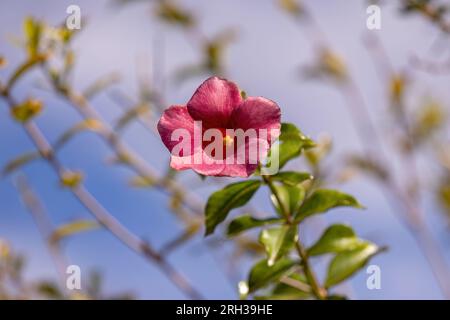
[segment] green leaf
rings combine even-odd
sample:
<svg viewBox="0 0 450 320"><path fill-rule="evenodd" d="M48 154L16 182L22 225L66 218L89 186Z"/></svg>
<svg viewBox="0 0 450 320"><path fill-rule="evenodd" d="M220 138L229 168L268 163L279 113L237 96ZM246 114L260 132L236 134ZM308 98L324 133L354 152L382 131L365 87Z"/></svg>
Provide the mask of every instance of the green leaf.
<svg viewBox="0 0 450 320"><path fill-rule="evenodd" d="M57 243L62 239L69 236L82 232L89 231L101 227L98 223L92 220L76 220L58 227L53 232L51 236L49 241L52 243Z"/></svg>
<svg viewBox="0 0 450 320"><path fill-rule="evenodd" d="M384 250L379 248L374 244L366 242L362 244L356 249L339 253L337 254L329 264L325 287L328 288L337 284L343 281L351 276L360 269L363 268L372 257L377 254Z"/></svg>
<svg viewBox="0 0 450 320"><path fill-rule="evenodd" d="M20 168L31 162L40 158L40 154L37 152L31 152L20 155L6 164L4 168L3 167L2 175L7 175Z"/></svg>
<svg viewBox="0 0 450 320"><path fill-rule="evenodd" d="M286 277L281 278L279 283L276 284L269 294L253 297L257 300L302 300L307 299L311 297L310 288L303 274L294 273Z"/></svg>
<svg viewBox="0 0 450 320"><path fill-rule="evenodd" d="M326 229L321 237L312 247L308 249L308 256L315 256L324 254L329 253L339 253L345 251L353 250L366 243L359 239L358 238L352 228L348 226L340 224L335 224Z"/></svg>
<svg viewBox="0 0 450 320"><path fill-rule="evenodd" d="M254 218L249 215L246 215L235 218L228 226L227 235L231 237L239 234L250 229L259 227L271 224L280 223L284 221L283 219L274 218L262 219L258 219Z"/></svg>
<svg viewBox="0 0 450 320"><path fill-rule="evenodd" d="M259 237L259 241L265 248L268 258L267 262L268 266L272 266L278 259L288 253L291 248L296 240L296 228L291 226L287 226L283 226L262 230Z"/></svg>
<svg viewBox="0 0 450 320"><path fill-rule="evenodd" d="M283 208L292 214L298 210L303 200L305 195L305 191L303 187L299 186L279 185L274 185L279 198L278 200L275 195L271 193L271 200L275 208L280 215L283 216ZM281 209L278 201L279 200L281 201L282 208Z"/></svg>
<svg viewBox="0 0 450 320"><path fill-rule="evenodd" d="M266 286L272 282L277 280L287 273L296 263L288 258L284 258L279 260L272 266L268 266L268 263L266 259L260 261L251 269L248 282L249 290L250 293L255 291Z"/></svg>
<svg viewBox="0 0 450 320"><path fill-rule="evenodd" d="M311 174L304 172L287 171L283 172L280 172L275 175L271 176L272 181L279 181L291 186L295 186L307 180L312 180L313 176Z"/></svg>
<svg viewBox="0 0 450 320"><path fill-rule="evenodd" d="M353 196L343 193L339 191L326 189L321 189L313 192L311 196L306 199L303 203L298 212L296 219L298 221L302 220L309 216L319 213L323 213L331 209L336 207L345 206L357 208L361 209L364 208Z"/></svg>
<svg viewBox="0 0 450 320"><path fill-rule="evenodd" d="M231 210L243 206L251 199L255 192L259 189L261 182L257 180L249 180L247 181L239 182L228 185L223 189L213 193L209 198L207 202L205 211L206 219L206 235L213 233L216 226L223 221Z"/></svg>
<svg viewBox="0 0 450 320"><path fill-rule="evenodd" d="M37 20L31 17L27 17L24 22L24 30L26 38L26 44L28 53L30 57L34 57L38 53L39 49L39 45L43 29L43 24Z"/></svg>
<svg viewBox="0 0 450 320"><path fill-rule="evenodd" d="M299 156L303 150L311 148L315 146L315 143L309 138L302 133L295 125L288 123L282 123L281 128L281 133L279 139L279 144L274 144L274 148L278 148L279 160L279 167L280 169L290 160ZM276 151L272 149L271 153Z"/></svg>

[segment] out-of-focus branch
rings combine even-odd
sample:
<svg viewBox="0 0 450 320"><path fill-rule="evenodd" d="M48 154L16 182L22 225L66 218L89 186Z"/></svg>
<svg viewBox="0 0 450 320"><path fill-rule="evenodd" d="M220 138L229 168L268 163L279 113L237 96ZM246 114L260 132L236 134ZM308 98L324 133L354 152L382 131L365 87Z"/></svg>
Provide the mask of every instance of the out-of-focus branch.
<svg viewBox="0 0 450 320"><path fill-rule="evenodd" d="M398 185L394 178L388 165L389 161L388 157L384 153L384 145L378 134L367 107L359 88L349 74L345 73L337 82L339 88L343 95L350 113L353 117L353 123L361 143L365 148L365 157L374 161L383 166L383 170L388 172L387 178L383 180L379 180L382 192L388 203L392 206L393 210L411 233L418 244L418 246L429 263L435 277L444 296L450 299L450 281L448 277L448 266L440 250L438 245L432 236L423 218L420 206L415 200L412 202L406 191ZM314 38L313 47L317 52L327 52L330 47L324 35L310 10L308 10L304 4L301 8L301 14L295 14L297 20L308 24L309 28L303 28L308 39ZM340 67L339 63L331 59L331 67ZM385 69L389 64L384 64ZM311 33L316 36L311 37ZM397 212L398 208L402 211ZM330 63L330 59L326 62ZM340 72L340 68L336 69ZM367 146L376 147L371 148Z"/></svg>
<svg viewBox="0 0 450 320"><path fill-rule="evenodd" d="M405 187L408 192L404 192L403 195L397 195L402 199L408 213L406 224L412 233L417 244L425 255L433 273L446 297L450 298L450 280L446 275L448 272L448 266L443 254L427 225L421 207L421 193L417 191L421 184L420 179L415 152L409 148L405 151L401 152L402 160L408 172L409 182ZM376 65L376 68L381 70L381 66L386 66L384 74L379 73L380 78L383 82L404 81L399 79L401 73L395 71L379 39L375 35L367 38L366 43ZM409 121L406 116L402 89L400 95L391 95L391 99L392 107L403 111L397 112L397 119L396 123L401 127L409 145L413 146L415 142L414 136ZM403 74L408 73L404 70Z"/></svg>
<svg viewBox="0 0 450 320"><path fill-rule="evenodd" d="M440 4L434 1L412 0L402 0L401 3L403 7L403 11L406 13L411 13L415 12L421 15L426 19L439 28L443 32L450 35L450 24L445 18L445 14L448 10L447 11L448 7L443 4Z"/></svg>
<svg viewBox="0 0 450 320"><path fill-rule="evenodd" d="M51 236L54 230L54 227L46 210L41 202L29 185L24 175L21 175L15 179L15 185L21 197L22 201L34 220L38 230L45 241L55 266L62 285L64 286L66 278L66 269L68 265L67 259L60 247L59 242L51 242Z"/></svg>
<svg viewBox="0 0 450 320"><path fill-rule="evenodd" d="M189 297L195 299L199 299L203 296L195 290L183 275L182 275L162 256L147 242L138 237L120 223L112 214L107 211L85 187L81 182L70 188L71 192L86 209L104 226L124 244L131 249L156 265L168 278L173 283L184 293ZM64 175L67 171L59 161L51 146L37 125L31 120L23 122L23 127L26 132L43 158L47 161L60 179L64 181ZM17 104L8 91L2 89L1 91L11 111Z"/></svg>
<svg viewBox="0 0 450 320"><path fill-rule="evenodd" d="M44 70L55 90L58 93L71 104L84 120L92 119L101 123L101 129L96 131L101 138L105 141L115 153L117 158L142 177L147 180L153 182L153 186L164 193L172 195L177 194L185 195L183 198L183 205L187 207L193 213L197 215L201 215L203 211L203 204L195 195L191 194L175 181L168 179L160 178L155 170L119 137L110 126L90 104L84 95L76 92L72 89L64 86L60 86L57 82L52 81L50 68L44 65Z"/></svg>

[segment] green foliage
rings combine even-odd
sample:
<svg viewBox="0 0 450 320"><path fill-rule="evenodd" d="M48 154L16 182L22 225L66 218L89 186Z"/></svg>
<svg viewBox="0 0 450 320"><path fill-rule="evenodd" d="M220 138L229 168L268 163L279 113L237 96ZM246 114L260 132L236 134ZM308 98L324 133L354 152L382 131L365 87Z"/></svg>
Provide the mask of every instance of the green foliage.
<svg viewBox="0 0 450 320"><path fill-rule="evenodd" d="M281 257L285 255L293 246L296 239L297 232L295 227L285 225L281 226L268 229L261 231L259 238L259 242L264 246L267 254L267 260L268 266L273 266L276 261Z"/></svg>
<svg viewBox="0 0 450 320"><path fill-rule="evenodd" d="M281 219L275 218L262 219L258 219L254 218L249 215L244 215L236 218L232 220L228 226L227 233L228 236L235 236L245 231L255 228L282 222L285 220Z"/></svg>
<svg viewBox="0 0 450 320"><path fill-rule="evenodd" d="M371 243L367 242L366 243L362 243L356 248L351 250L338 253L332 260L329 265L325 285L328 288L337 284L338 284L351 276L360 269L365 266L370 259L371 258L382 251L384 250L377 247L377 246Z"/></svg>
<svg viewBox="0 0 450 320"><path fill-rule="evenodd" d="M231 184L222 189L212 194L208 199L205 211L206 219L206 235L213 233L217 225L223 221L231 210L245 205L259 188L261 184L261 182L257 180L250 180Z"/></svg>
<svg viewBox="0 0 450 320"><path fill-rule="evenodd" d="M269 292L263 295L258 295L254 297L257 300L301 300L311 298L311 294L309 286L306 279L303 275L296 273L291 274L291 275L283 277L283 281L276 284L273 289Z"/></svg>
<svg viewBox="0 0 450 320"><path fill-rule="evenodd" d="M303 203L298 211L296 215L296 220L300 221L312 215L325 212L333 208L343 206L351 207L361 209L364 207L352 196L336 190L321 189L313 192Z"/></svg>
<svg viewBox="0 0 450 320"><path fill-rule="evenodd" d="M341 252L355 249L364 244L360 239L358 239L352 228L348 226L340 224L336 224L327 228L321 237L312 247L308 249L308 256L315 256L324 254L329 253L337 253Z"/></svg>
<svg viewBox="0 0 450 320"><path fill-rule="evenodd" d="M302 133L296 126L290 123L282 123L281 129L281 133L279 137L279 145L275 144L273 148L278 148L279 156L279 169L283 168L286 163L290 160L300 156L302 151L309 149L315 146L314 142L309 138Z"/></svg>
<svg viewBox="0 0 450 320"><path fill-rule="evenodd" d="M274 206L279 215L282 216L287 212L291 213L296 212L299 208L305 196L305 192L304 188L298 185L297 186L283 185L273 185L274 189L276 190L277 196L275 194L271 194L271 199ZM281 203L280 205L279 200Z"/></svg>
<svg viewBox="0 0 450 320"><path fill-rule="evenodd" d="M268 285L274 281L277 280L287 273L288 273L291 268L295 266L296 262L287 258L284 258L279 260L272 265L269 266L268 261L265 259L260 261L254 265L250 272L248 280L249 293L253 292Z"/></svg>
<svg viewBox="0 0 450 320"><path fill-rule="evenodd" d="M274 181L279 181L283 183L284 184L291 186L296 186L301 183L307 180L312 180L313 178L314 177L310 174L305 172L285 171L284 172L280 172L270 177Z"/></svg>
<svg viewBox="0 0 450 320"><path fill-rule="evenodd" d="M349 226L338 224L330 226L312 247L306 250L299 239L299 230L304 219L312 215L325 212L335 207L346 206L357 208L362 207L354 197L336 190L318 189L319 185L309 172L283 171L273 176L259 176L257 180L247 180L231 184L211 195L208 200L205 209L206 236L212 234L217 226L225 220L231 211L248 203L263 183L270 187L270 199L279 217L258 219L248 214L234 218L228 226L227 235L231 237L256 228L261 228L258 240L241 236L233 239L236 243L236 256L245 252L260 257L265 253L266 258L256 263L251 270L248 279L240 292L243 297L258 292L255 298L274 299L338 298L325 290L345 280L365 265L369 259L382 250L375 245L359 238ZM67 46L73 35L63 27L54 29L57 35L52 44L46 43L49 30L42 22L29 18L25 23L27 60L14 71L2 95L7 96L8 92L20 78L35 66L43 65L54 52L55 46L61 49L62 68L48 67L47 72L56 91L66 97L81 101L80 105L87 106L87 101L114 81L97 81L82 94L71 96L75 91L71 88L68 76L74 64L74 52ZM177 5L175 1L163 0L155 4L158 17L168 23L190 29L190 35L199 36L202 61L186 69L184 76L199 73L222 74L224 70L224 52L229 42L234 39L234 33L228 30L206 40L194 29L195 19L191 13ZM318 165L331 148L331 142L327 141L319 147L292 123L282 123L279 144L274 145L270 152L279 151L280 168L284 167L288 162L305 154L306 162L319 179L323 179ZM346 66L338 56L329 50L321 50L314 72L344 81L347 76ZM179 189L170 193L171 209L188 221L185 231L167 246L184 242L196 233L202 223L186 217L184 202L186 195ZM78 220L57 227L49 237L50 245L58 245L63 239L76 234L98 228L99 224L89 220ZM137 118L153 109L153 91L148 91L148 96L118 119L113 131L120 131ZM53 145L56 152L79 133L87 130L99 132L103 129L103 124L94 119L86 119L64 133ZM16 121L25 123L40 113L43 106L38 102L30 99L23 104L14 107L11 112ZM308 258L332 253L333 258L329 266L324 286L316 279ZM162 181L139 175L131 181L132 185L139 187L159 187L164 188L174 180L173 170ZM79 298L102 298L101 289L102 280L99 274L91 274L87 290ZM82 172L62 171L60 185L69 188L77 188L84 181ZM9 173L41 156L38 154L26 154L12 161L5 167L4 172ZM37 288L41 295L57 299L64 297L55 284L42 282ZM439 125L436 113L428 110L423 117L419 117L420 123L426 127L417 131L424 132ZM285 10L295 16L303 14L303 8L298 2L283 0L279 2ZM130 165L131 155L118 152L114 162ZM5 255L0 245L0 257ZM240 95L245 99L246 94L243 90ZM293 260L294 253L301 260ZM19 261L16 270L22 269Z"/></svg>
<svg viewBox="0 0 450 320"><path fill-rule="evenodd" d="M289 285L283 284L284 283L279 283L273 291L268 294L264 295L258 295L253 298L256 300L304 300L310 298L311 295L301 291Z"/></svg>
<svg viewBox="0 0 450 320"><path fill-rule="evenodd" d="M338 224L330 226L310 249L305 249L298 238L298 228L304 219L315 214L323 213L333 208L345 206L356 208L363 208L353 196L335 190L315 189L314 180L310 173L291 171L282 171L272 176L258 175L262 181L252 180L236 183L216 192L209 198L206 213L207 234L211 233L217 224L223 221L231 209L241 206L248 202L263 182L269 188L271 201L280 218L257 219L248 214L234 218L228 226L227 235L234 236L251 229L262 228L259 235L259 242L264 249L267 258L255 264L251 271L247 282L240 283L240 294L244 299L251 293L255 299L280 299L284 298L301 299L313 297L321 299L342 299L343 297L329 294L326 289L346 279L363 267L369 259L381 250L373 244L358 238L355 233L349 226ZM329 148L314 151L314 143L292 124L283 124L280 139L280 156L283 166L288 161L301 155L302 151L307 150L313 154L308 160L315 169ZM321 286L317 280L308 259L326 254L334 254L333 260L330 264L325 286ZM294 251L300 257L300 261L291 260ZM295 267L302 268L303 274L295 273ZM261 293L259 289L269 289Z"/></svg>

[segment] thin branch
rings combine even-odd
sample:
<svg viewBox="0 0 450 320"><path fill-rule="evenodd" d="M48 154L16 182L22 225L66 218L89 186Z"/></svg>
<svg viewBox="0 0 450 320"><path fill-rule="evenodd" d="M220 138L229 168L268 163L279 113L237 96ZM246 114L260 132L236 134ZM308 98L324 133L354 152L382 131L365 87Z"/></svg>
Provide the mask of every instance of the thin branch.
<svg viewBox="0 0 450 320"><path fill-rule="evenodd" d="M295 241L295 248L301 260L302 265L307 279L311 287L312 291L317 298L321 300L326 299L327 293L325 289L321 287L313 270L310 264L308 255L302 244L297 232L297 241ZM272 181L270 176L263 175L262 177L264 181L269 188L276 199L279 207L288 224L294 227L295 223L292 218L292 213L284 206L280 196Z"/></svg>
<svg viewBox="0 0 450 320"><path fill-rule="evenodd" d="M29 185L24 175L21 175L15 179L14 183L21 197L22 201L34 220L38 230L40 233L42 238L44 239L57 271L59 277L61 281L62 286L64 286L66 278L66 269L69 264L58 243L52 242L50 240L52 234L55 229L45 208L35 193Z"/></svg>
<svg viewBox="0 0 450 320"><path fill-rule="evenodd" d="M179 273L176 269L147 242L137 236L125 227L97 201L95 197L81 184L69 189L72 193L85 208L96 218L98 222L104 226L117 238L124 244L131 249L153 263L167 276L170 281L189 297L193 299L202 299L201 294L194 289L184 276ZM33 142L43 158L47 161L61 180L66 170L59 161L51 146L37 125L33 121L23 122L23 127L29 137ZM11 95L3 90L3 95L10 109L17 105Z"/></svg>
<svg viewBox="0 0 450 320"><path fill-rule="evenodd" d="M389 204L394 208L394 212L397 213L396 209L401 208L403 214L398 213L401 220L410 232L418 244L419 248L430 265L436 280L444 296L450 299L450 287L447 270L449 269L443 255L439 253L439 247L432 236L426 225L422 220L423 215L420 208L411 204L408 197L392 178L389 174L389 178L381 182L382 192ZM389 164L388 158L384 153L383 144L376 130L369 113L367 106L357 85L350 77L345 84L340 88L346 100L349 111L354 117L353 123L359 138L363 146L365 146L365 155L370 159L378 159L379 163ZM327 42L316 21L310 11L303 7L310 23L310 29L317 30L313 33L322 37L314 40L314 49L319 50L329 47ZM373 145L377 146L375 153L366 146ZM396 203L400 201L400 206Z"/></svg>

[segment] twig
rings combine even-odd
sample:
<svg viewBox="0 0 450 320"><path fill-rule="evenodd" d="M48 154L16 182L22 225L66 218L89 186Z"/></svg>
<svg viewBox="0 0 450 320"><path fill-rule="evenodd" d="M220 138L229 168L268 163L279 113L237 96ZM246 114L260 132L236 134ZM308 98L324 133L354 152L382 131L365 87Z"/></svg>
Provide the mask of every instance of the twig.
<svg viewBox="0 0 450 320"><path fill-rule="evenodd" d="M297 241L295 241L295 247L298 254L301 259L306 278L307 278L313 292L316 297L321 300L326 299L327 293L325 289L321 287L313 270L310 264L308 255L302 244L297 230ZM292 218L292 213L286 208L284 206L280 196L272 181L270 176L263 175L262 177L264 181L269 188L276 199L278 203L278 205L286 220L286 223L292 226L295 226L295 223Z"/></svg>
<svg viewBox="0 0 450 320"><path fill-rule="evenodd" d="M414 237L426 259L432 268L433 273L444 296L450 299L450 287L445 270L449 270L445 261L441 254L438 254L439 250L437 245L431 236L425 224L420 221L422 216L420 209L411 204L408 198L393 179L389 178L382 182L382 192L390 205L394 208L394 213L399 206L395 202L400 201L403 214L399 214L404 224ZM389 163L388 158L383 151L383 145L373 123L362 95L351 77L341 89L347 101L347 105L351 114L357 114L353 122L359 138L364 146L376 144L377 148L377 157L370 148L365 148L366 157L374 159L380 159L381 163ZM303 8L309 18L312 30L321 30L308 9ZM315 49L320 49L329 47L324 37L315 45ZM319 35L324 34L321 32L315 32ZM427 251L432 249L432 252Z"/></svg>
<svg viewBox="0 0 450 320"><path fill-rule="evenodd" d="M147 242L138 237L125 227L97 201L95 197L81 183L76 186L69 189L71 192L86 209L96 218L98 222L104 226L125 245L148 260L154 263L169 279L173 283L184 293L189 297L193 299L202 299L201 294L194 289L184 276L179 273L176 269ZM59 161L51 146L37 125L32 121L23 122L23 127L29 137L33 142L41 155L50 165L61 180L66 170ZM3 96L8 104L9 108L13 108L16 104L14 100L9 93L4 90L0 90L3 92Z"/></svg>
<svg viewBox="0 0 450 320"><path fill-rule="evenodd" d="M53 242L50 240L54 230L55 229L45 208L35 193L29 185L24 175L21 175L16 178L14 182L24 204L34 220L38 230L45 242L54 264L63 288L66 280L66 269L69 264L66 257L61 250L59 243Z"/></svg>

